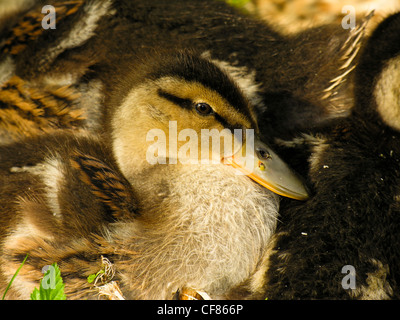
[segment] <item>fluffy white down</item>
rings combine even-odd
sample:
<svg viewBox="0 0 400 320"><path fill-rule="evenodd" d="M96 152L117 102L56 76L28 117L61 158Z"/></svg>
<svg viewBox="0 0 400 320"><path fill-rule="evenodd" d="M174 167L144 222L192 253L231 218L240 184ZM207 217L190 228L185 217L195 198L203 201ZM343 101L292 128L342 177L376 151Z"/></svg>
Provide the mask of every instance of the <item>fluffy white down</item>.
<svg viewBox="0 0 400 320"><path fill-rule="evenodd" d="M128 268L130 272L122 272L123 284L137 292L132 298L155 299L170 299L177 289L186 286L205 291L214 299L244 280L254 271L276 226L280 198L243 175L237 175L233 168L220 164L181 167L171 179L161 181L155 192L143 192L151 196L143 199L146 220L138 224L130 224L120 225L115 232L117 238L116 242L123 246L130 244L130 249L138 253L131 261L121 262L120 269ZM144 183L136 186L146 191ZM160 166L161 171L168 170L166 166ZM156 180L139 178L137 181ZM158 171L157 176L162 177L163 173Z"/></svg>

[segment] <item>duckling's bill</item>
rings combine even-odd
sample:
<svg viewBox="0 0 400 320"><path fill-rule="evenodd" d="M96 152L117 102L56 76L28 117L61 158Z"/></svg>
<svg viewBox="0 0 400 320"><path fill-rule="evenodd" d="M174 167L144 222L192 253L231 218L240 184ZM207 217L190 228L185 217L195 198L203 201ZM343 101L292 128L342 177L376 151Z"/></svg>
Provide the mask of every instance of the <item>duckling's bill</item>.
<svg viewBox="0 0 400 320"><path fill-rule="evenodd" d="M288 165L275 153L266 145L256 138L255 138L253 143L242 146L241 150L232 156L224 158L224 163L232 166L258 183L271 191L280 195L298 200L305 200L309 198L309 194L305 185L300 177L290 169Z"/></svg>

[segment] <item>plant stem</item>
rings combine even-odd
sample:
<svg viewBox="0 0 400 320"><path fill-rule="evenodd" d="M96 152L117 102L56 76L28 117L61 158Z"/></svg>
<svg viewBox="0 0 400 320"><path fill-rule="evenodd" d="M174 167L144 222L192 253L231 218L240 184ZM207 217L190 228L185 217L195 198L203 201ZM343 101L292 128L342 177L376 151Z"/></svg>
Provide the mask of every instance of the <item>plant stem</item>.
<svg viewBox="0 0 400 320"><path fill-rule="evenodd" d="M27 253L24 259L17 270L14 274L9 283L2 297L2 301L3 299L4 301L6 294L7 293L15 278L18 274L28 257L28 255Z"/></svg>

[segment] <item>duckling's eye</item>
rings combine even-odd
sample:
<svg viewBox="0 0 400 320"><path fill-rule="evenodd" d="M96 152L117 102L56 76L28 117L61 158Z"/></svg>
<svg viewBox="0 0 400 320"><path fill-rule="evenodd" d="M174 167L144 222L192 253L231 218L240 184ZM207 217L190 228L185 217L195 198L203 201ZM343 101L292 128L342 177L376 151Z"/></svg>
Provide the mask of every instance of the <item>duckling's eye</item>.
<svg viewBox="0 0 400 320"><path fill-rule="evenodd" d="M256 149L256 153L259 158L262 159L270 159L272 158L270 154L267 150L262 149L258 148L260 149Z"/></svg>
<svg viewBox="0 0 400 320"><path fill-rule="evenodd" d="M213 113L213 110L209 104L205 103L197 103L195 106L196 111L200 114L203 115L209 115Z"/></svg>

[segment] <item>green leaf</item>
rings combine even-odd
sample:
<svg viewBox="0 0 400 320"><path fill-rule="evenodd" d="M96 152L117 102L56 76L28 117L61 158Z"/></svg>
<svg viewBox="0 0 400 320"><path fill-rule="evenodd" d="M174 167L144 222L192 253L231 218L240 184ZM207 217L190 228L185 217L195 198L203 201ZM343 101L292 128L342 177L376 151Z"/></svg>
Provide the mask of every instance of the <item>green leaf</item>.
<svg viewBox="0 0 400 320"><path fill-rule="evenodd" d="M31 300L45 300L40 298L40 293L38 289L36 288L34 288L33 292L31 294Z"/></svg>
<svg viewBox="0 0 400 320"><path fill-rule="evenodd" d="M106 270L102 269L101 270L96 273L97 274L92 274L87 277L88 284L89 283L93 283L91 282L95 281L96 277L100 275L101 274L105 273L105 271Z"/></svg>
<svg viewBox="0 0 400 320"><path fill-rule="evenodd" d="M7 292L8 292L9 289L15 278L18 274L28 257L28 254L27 254L17 270L16 271L8 284L4 293L2 297L2 300L4 300Z"/></svg>
<svg viewBox="0 0 400 320"><path fill-rule="evenodd" d="M88 283L92 283L95 279L97 276L97 274L92 274L88 276L87 279Z"/></svg>
<svg viewBox="0 0 400 320"><path fill-rule="evenodd" d="M238 7L240 8L245 6L250 0L227 0L228 4L232 5L233 6Z"/></svg>
<svg viewBox="0 0 400 320"><path fill-rule="evenodd" d="M35 288L31 294L31 300L66 300L66 297L64 293L64 284L62 279L60 270L56 263L54 263L50 266L49 266L43 277L43 278L40 282L39 289Z"/></svg>

